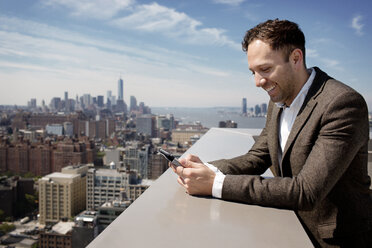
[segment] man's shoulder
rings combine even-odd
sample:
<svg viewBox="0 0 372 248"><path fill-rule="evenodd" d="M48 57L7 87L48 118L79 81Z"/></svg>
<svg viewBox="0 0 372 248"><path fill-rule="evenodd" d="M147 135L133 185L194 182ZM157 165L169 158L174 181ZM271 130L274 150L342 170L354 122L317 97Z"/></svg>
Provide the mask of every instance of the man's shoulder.
<svg viewBox="0 0 372 248"><path fill-rule="evenodd" d="M328 112L329 114L334 115L334 111L337 110L343 111L343 113L353 114L358 115L363 112L363 116L368 116L368 108L365 100L363 96L358 92L349 86L337 80L333 79L328 79L324 84L323 89L320 94L316 97L317 109L322 112Z"/></svg>
<svg viewBox="0 0 372 248"><path fill-rule="evenodd" d="M348 99L346 98L351 97L355 100L356 99L360 99L361 101L365 101L362 95L354 89L348 85L342 82L332 78L330 78L325 82L322 90L319 95L319 99L321 99L329 101L338 100L343 99L341 100L347 101Z"/></svg>
<svg viewBox="0 0 372 248"><path fill-rule="evenodd" d="M357 91L348 85L342 82L332 78L327 80L324 86L324 91L327 91L327 93L332 93L336 94L345 93L355 93L359 94Z"/></svg>
<svg viewBox="0 0 372 248"><path fill-rule="evenodd" d="M311 94L316 96L321 95L325 95L329 98L333 96L336 97L339 95L346 94L353 94L360 95L358 92L348 85L340 81L329 76L328 74L317 67L314 67L316 74L313 84L311 88L313 88Z"/></svg>

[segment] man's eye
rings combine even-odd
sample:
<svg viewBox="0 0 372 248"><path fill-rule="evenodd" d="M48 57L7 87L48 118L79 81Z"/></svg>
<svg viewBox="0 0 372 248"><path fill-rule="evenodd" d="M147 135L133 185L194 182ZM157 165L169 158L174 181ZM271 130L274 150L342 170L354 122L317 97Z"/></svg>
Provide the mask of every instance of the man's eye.
<svg viewBox="0 0 372 248"><path fill-rule="evenodd" d="M270 68L262 68L261 71L264 72L268 72Z"/></svg>

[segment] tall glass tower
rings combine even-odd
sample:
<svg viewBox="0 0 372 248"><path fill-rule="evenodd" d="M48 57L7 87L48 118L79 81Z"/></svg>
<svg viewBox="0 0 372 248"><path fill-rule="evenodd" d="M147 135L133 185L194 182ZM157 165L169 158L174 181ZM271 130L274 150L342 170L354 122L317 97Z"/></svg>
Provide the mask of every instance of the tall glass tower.
<svg viewBox="0 0 372 248"><path fill-rule="evenodd" d="M118 100L123 100L123 80L120 78L118 81Z"/></svg>
<svg viewBox="0 0 372 248"><path fill-rule="evenodd" d="M242 100L242 114L245 115L247 114L247 100L248 99L244 98Z"/></svg>

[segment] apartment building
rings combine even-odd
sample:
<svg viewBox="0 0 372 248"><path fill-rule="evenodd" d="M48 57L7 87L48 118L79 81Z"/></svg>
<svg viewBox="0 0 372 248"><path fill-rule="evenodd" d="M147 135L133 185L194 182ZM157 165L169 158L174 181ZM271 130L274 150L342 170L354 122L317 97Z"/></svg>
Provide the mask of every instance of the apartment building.
<svg viewBox="0 0 372 248"><path fill-rule="evenodd" d="M96 210L105 203L112 201L116 199L120 199L122 192L125 192L129 199L134 200L138 198L150 185L137 184L137 173L133 171L123 171L119 169L92 169L94 168L88 170L87 175L87 193L86 202L87 210Z"/></svg>
<svg viewBox="0 0 372 248"><path fill-rule="evenodd" d="M39 180L39 207L40 219L39 218L40 224L55 223L62 219L68 219L85 209L86 203L86 176L89 166L87 165L82 165L80 166L68 166L62 169L62 172L55 172L44 177Z"/></svg>
<svg viewBox="0 0 372 248"><path fill-rule="evenodd" d="M96 210L102 205L106 202L114 200L115 198L119 198L121 189L127 188L129 184L129 174L115 169L89 169L87 175L87 193L86 202L87 210Z"/></svg>
<svg viewBox="0 0 372 248"><path fill-rule="evenodd" d="M199 138L205 134L208 130L209 129L193 129L189 128L191 129L176 129L172 131L172 142L182 144L188 144L192 142L192 139L196 139L194 138L197 137Z"/></svg>

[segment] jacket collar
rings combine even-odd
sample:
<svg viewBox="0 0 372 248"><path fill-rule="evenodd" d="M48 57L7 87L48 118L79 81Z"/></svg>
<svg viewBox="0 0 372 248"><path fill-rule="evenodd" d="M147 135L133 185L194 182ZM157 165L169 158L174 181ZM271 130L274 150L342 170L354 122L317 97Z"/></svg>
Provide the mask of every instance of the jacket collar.
<svg viewBox="0 0 372 248"><path fill-rule="evenodd" d="M285 146L282 157L282 161L283 161L289 149L292 145L298 134L310 116L314 108L317 104L317 97L323 90L326 81L332 78L322 71L318 67L314 67L316 74L313 82L305 98L303 105L302 105L293 125ZM280 111L273 113L277 115L273 118L277 118L277 122L279 121ZM275 133L278 134L279 122L275 127ZM277 146L276 151L277 151L279 145L277 140L276 142ZM278 136L275 137L278 141Z"/></svg>

